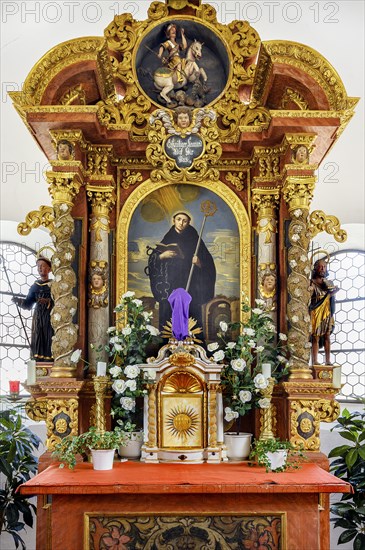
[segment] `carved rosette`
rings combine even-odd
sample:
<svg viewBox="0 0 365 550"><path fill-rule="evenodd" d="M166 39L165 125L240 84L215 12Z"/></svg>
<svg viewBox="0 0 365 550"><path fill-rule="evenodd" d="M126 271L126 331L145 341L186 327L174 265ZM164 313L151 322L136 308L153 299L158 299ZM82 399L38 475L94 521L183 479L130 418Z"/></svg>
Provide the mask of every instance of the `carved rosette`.
<svg viewBox="0 0 365 550"><path fill-rule="evenodd" d="M288 335L288 343L291 350L290 367L291 373L290 378L299 378L308 379L312 377L308 364L310 355L309 333L310 329L310 319L308 308L310 296L308 288L309 284L310 269L308 255L310 236L308 229L308 213L310 201L313 195L315 177L288 177L283 190L284 198L288 205L291 219L288 231L290 246L288 250L288 262L290 270L287 281L289 300L287 311L290 327Z"/></svg>
<svg viewBox="0 0 365 550"><path fill-rule="evenodd" d="M59 443L64 437L77 435L78 431L78 399L50 399L47 403L47 416L46 418L47 434L46 446L48 451L53 451L57 443Z"/></svg>
<svg viewBox="0 0 365 550"><path fill-rule="evenodd" d="M71 241L74 230L74 222L71 212L73 201L81 186L81 182L77 175L63 173L47 172L47 180L50 186L49 191L52 197L55 220L51 235L55 248L55 252L52 259L52 270L54 277L52 284L52 294L54 301L54 305L51 315L51 321L54 332L52 344L52 352L54 359L54 363L51 373L51 377L71 377L75 375L75 368L71 363L70 358L77 339L77 333L78 327L72 322L77 306L77 298L72 294L76 283L76 275L71 265L75 255L75 249Z"/></svg>
<svg viewBox="0 0 365 550"><path fill-rule="evenodd" d="M290 416L290 442L297 448L303 446L306 451L320 451L320 439L319 435L320 431L320 421L318 413L316 409L317 400L297 400L291 401Z"/></svg>

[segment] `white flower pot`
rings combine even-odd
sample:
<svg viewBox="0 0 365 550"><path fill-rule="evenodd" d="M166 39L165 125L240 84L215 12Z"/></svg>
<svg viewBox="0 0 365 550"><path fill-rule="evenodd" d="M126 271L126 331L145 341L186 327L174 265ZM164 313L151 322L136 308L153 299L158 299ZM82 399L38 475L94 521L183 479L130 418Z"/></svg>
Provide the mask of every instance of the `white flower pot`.
<svg viewBox="0 0 365 550"><path fill-rule="evenodd" d="M141 449L143 442L143 432L139 431L137 432L131 432L130 435L131 437L126 446L120 446L118 451L119 455L123 458L132 459L139 459L141 455Z"/></svg>
<svg viewBox="0 0 365 550"><path fill-rule="evenodd" d="M235 432L228 432L224 434L224 442L227 448L227 456L230 460L235 461L243 460L248 458L250 451L250 447L251 443L252 435L251 433L245 433L241 432L238 434Z"/></svg>
<svg viewBox="0 0 365 550"><path fill-rule="evenodd" d="M92 449L91 451L92 457L92 461L94 470L111 470L113 467L114 455L116 449L109 449L105 450L101 449Z"/></svg>
<svg viewBox="0 0 365 550"><path fill-rule="evenodd" d="M275 470L282 467L286 464L287 456L287 451L286 449L282 449L274 452L267 452L267 457L270 464L270 468L271 470Z"/></svg>

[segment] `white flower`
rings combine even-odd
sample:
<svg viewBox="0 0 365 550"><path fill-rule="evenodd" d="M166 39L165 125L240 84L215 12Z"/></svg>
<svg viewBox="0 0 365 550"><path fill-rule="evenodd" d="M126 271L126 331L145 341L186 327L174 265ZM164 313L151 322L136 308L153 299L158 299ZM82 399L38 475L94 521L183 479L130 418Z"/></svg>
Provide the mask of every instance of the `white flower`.
<svg viewBox="0 0 365 550"><path fill-rule="evenodd" d="M55 313L54 316L53 316L56 321L60 321L61 319L61 315L59 313Z"/></svg>
<svg viewBox="0 0 365 550"><path fill-rule="evenodd" d="M225 417L224 417L227 422L231 422L230 421L235 419L238 418L239 414L237 411L233 411L230 407L226 407L225 410Z"/></svg>
<svg viewBox="0 0 365 550"><path fill-rule="evenodd" d="M114 348L116 352L120 352L123 351L123 346L121 344L115 343L114 344Z"/></svg>
<svg viewBox="0 0 365 550"><path fill-rule="evenodd" d="M286 362L287 359L283 356L282 355L278 355L277 358L280 363Z"/></svg>
<svg viewBox="0 0 365 550"><path fill-rule="evenodd" d="M254 348L256 346L256 342L252 340L249 340L247 343L248 347L250 348Z"/></svg>
<svg viewBox="0 0 365 550"><path fill-rule="evenodd" d="M153 312L147 312L143 311L142 314L143 317L145 321L149 321L153 314L151 313Z"/></svg>
<svg viewBox="0 0 365 550"><path fill-rule="evenodd" d="M80 359L82 354L82 350L80 349L76 349L78 350L74 350L70 358L70 361L73 363L78 363L78 362Z"/></svg>
<svg viewBox="0 0 365 550"><path fill-rule="evenodd" d="M263 389L267 388L268 384L268 380L266 379L262 373L258 373L253 380L256 388L259 389Z"/></svg>
<svg viewBox="0 0 365 550"><path fill-rule="evenodd" d="M300 257L300 259L302 262L306 262L308 259L303 253Z"/></svg>
<svg viewBox="0 0 365 550"><path fill-rule="evenodd" d="M76 313L76 308L70 308L70 310L69 311L72 316Z"/></svg>
<svg viewBox="0 0 365 550"><path fill-rule="evenodd" d="M299 321L299 317L296 315L295 314L292 318L292 322L297 323Z"/></svg>
<svg viewBox="0 0 365 550"><path fill-rule="evenodd" d="M267 409L270 408L270 399L268 398L263 398L258 400L259 407L263 409Z"/></svg>
<svg viewBox="0 0 365 550"><path fill-rule="evenodd" d="M225 333L226 331L227 333L228 328L228 324L226 322L222 321L219 324L221 331Z"/></svg>
<svg viewBox="0 0 365 550"><path fill-rule="evenodd" d="M304 321L307 322L311 321L310 320L310 316L309 315L305 315L304 317Z"/></svg>
<svg viewBox="0 0 365 550"><path fill-rule="evenodd" d="M266 325L266 327L269 332L273 332L274 333L276 332L276 328L274 324L269 322Z"/></svg>
<svg viewBox="0 0 365 550"><path fill-rule="evenodd" d="M237 359L232 360L230 364L233 370L240 372L243 371L246 366L246 362L245 360L241 358L237 358Z"/></svg>
<svg viewBox="0 0 365 550"><path fill-rule="evenodd" d="M213 360L216 362L220 361L224 359L225 355L223 350L218 350L220 351L216 351L213 355Z"/></svg>
<svg viewBox="0 0 365 550"><path fill-rule="evenodd" d="M255 302L257 306L265 306L265 300L260 299L256 299Z"/></svg>
<svg viewBox="0 0 365 550"><path fill-rule="evenodd" d="M112 326L107 329L107 333L109 334L115 331L116 329L116 327L114 326Z"/></svg>
<svg viewBox="0 0 365 550"><path fill-rule="evenodd" d="M256 349L256 353L260 353L265 350L264 346L258 346Z"/></svg>
<svg viewBox="0 0 365 550"><path fill-rule="evenodd" d="M292 259L293 260L290 260L289 264L291 268L295 268L297 265L297 264L296 260Z"/></svg>
<svg viewBox="0 0 365 550"><path fill-rule="evenodd" d="M302 214L302 210L300 209L296 209L293 213L296 218L297 216L297 218L301 216Z"/></svg>
<svg viewBox="0 0 365 550"><path fill-rule="evenodd" d="M147 331L153 336L158 336L159 334L159 330L155 327L151 325L147 325L146 328Z"/></svg>
<svg viewBox="0 0 365 550"><path fill-rule="evenodd" d="M134 380L127 380L125 384L126 384L126 388L129 388L130 391L136 391L137 387L137 383L136 380L132 379Z"/></svg>
<svg viewBox="0 0 365 550"><path fill-rule="evenodd" d="M63 203L60 206L60 210L64 212L67 212L69 208L67 204Z"/></svg>
<svg viewBox="0 0 365 550"><path fill-rule="evenodd" d="M128 291L124 293L121 298L124 299L129 298L133 298L135 296L135 292L131 291Z"/></svg>
<svg viewBox="0 0 365 550"><path fill-rule="evenodd" d="M144 373L145 378L146 378L150 380L155 380L156 378L156 371L153 369L147 369Z"/></svg>
<svg viewBox="0 0 365 550"><path fill-rule="evenodd" d="M57 267L59 267L61 263L60 259L58 257L54 257L53 260L53 264Z"/></svg>
<svg viewBox="0 0 365 550"><path fill-rule="evenodd" d="M300 297L302 294L301 290L298 288L297 287L294 291L294 295L297 297Z"/></svg>
<svg viewBox="0 0 365 550"><path fill-rule="evenodd" d="M236 343L234 342L228 342L226 346L227 349L234 349L236 347Z"/></svg>
<svg viewBox="0 0 365 550"><path fill-rule="evenodd" d="M310 269L307 265L304 270L305 273L308 274L309 274L311 270Z"/></svg>
<svg viewBox="0 0 365 550"><path fill-rule="evenodd" d="M75 328L72 326L71 326L67 328L67 333L70 334L74 334L75 332Z"/></svg>
<svg viewBox="0 0 365 550"><path fill-rule="evenodd" d="M122 372L122 370L119 366L115 365L109 369L110 374L115 378Z"/></svg>
<svg viewBox="0 0 365 550"><path fill-rule="evenodd" d="M61 283L60 286L61 290L65 290L64 291L68 290L68 284L66 283Z"/></svg>
<svg viewBox="0 0 365 550"><path fill-rule="evenodd" d="M124 380L118 379L119 380L115 380L112 386L112 389L118 394L123 394L126 388L126 385Z"/></svg>
<svg viewBox="0 0 365 550"><path fill-rule="evenodd" d="M135 406L135 399L134 399L130 397L123 397L120 399L120 403L123 409L130 411L134 410Z"/></svg>
<svg viewBox="0 0 365 550"><path fill-rule="evenodd" d="M138 299L133 299L132 302L133 303L138 307L142 306L143 304L142 300Z"/></svg>
<svg viewBox="0 0 365 550"><path fill-rule="evenodd" d="M124 372L126 377L129 378L136 378L139 374L140 370L138 366L136 365L129 365L125 367Z"/></svg>
<svg viewBox="0 0 365 550"><path fill-rule="evenodd" d="M55 277L55 281L57 282L61 281L62 278L60 274L59 274Z"/></svg>
<svg viewBox="0 0 365 550"><path fill-rule="evenodd" d="M312 343L310 342L308 342L304 344L304 347L307 348L311 348L312 347Z"/></svg>
<svg viewBox="0 0 365 550"><path fill-rule="evenodd" d="M246 390L241 390L239 393L239 398L242 403L246 403L252 400L252 395L250 391Z"/></svg>
<svg viewBox="0 0 365 550"><path fill-rule="evenodd" d="M207 348L209 352L211 352L215 351L219 348L219 344L217 342L213 342L213 343L208 344Z"/></svg>
<svg viewBox="0 0 365 550"><path fill-rule="evenodd" d="M294 234L292 237L292 241L296 242L300 240L300 236L298 234Z"/></svg>
<svg viewBox="0 0 365 550"><path fill-rule="evenodd" d="M263 310L259 308L253 308L252 311L252 313L259 315L263 313Z"/></svg>
<svg viewBox="0 0 365 550"><path fill-rule="evenodd" d="M130 326L128 325L121 330L123 331L121 331L124 336L127 336L131 334L132 330Z"/></svg>
<svg viewBox="0 0 365 550"><path fill-rule="evenodd" d="M255 336L255 330L251 328L247 327L246 326L243 330L244 334L248 335L249 336Z"/></svg>

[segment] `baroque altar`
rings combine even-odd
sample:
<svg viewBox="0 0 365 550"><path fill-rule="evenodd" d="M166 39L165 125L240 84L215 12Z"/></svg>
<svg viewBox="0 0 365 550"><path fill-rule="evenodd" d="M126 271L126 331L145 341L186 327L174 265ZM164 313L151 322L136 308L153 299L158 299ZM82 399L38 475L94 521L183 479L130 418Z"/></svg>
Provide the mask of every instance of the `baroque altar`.
<svg viewBox="0 0 365 550"><path fill-rule="evenodd" d="M318 167L350 121L359 98L349 97L337 72L323 56L306 45L282 40L264 41L246 21L218 22L214 7L197 0L152 1L146 20L136 21L130 13L117 14L100 36L76 38L55 46L38 61L27 76L22 91L10 93L15 108L52 166L45 174L51 203L29 213L18 229L23 236L41 225L49 230L54 249L52 260L54 306L51 317L54 334L52 345L53 362L37 366L37 380L27 388L31 394L27 409L32 419L46 421L49 454L63 437L85 431L95 420L95 394L93 381L99 356L90 344L106 345L108 327L114 323L113 311L122 294L130 289L152 312L151 324L159 329L168 318L166 303L169 275L162 281L155 252L160 245L159 255L172 253L184 260L181 244L168 239L171 220L181 212L196 229L202 224L206 262L197 262L193 277L202 274L203 284L191 283L195 321L203 328L204 345L216 341L219 324L243 321L240 303L242 292L253 305L256 298L262 300L278 332L286 333L291 350L289 377L275 387L271 406L273 434L304 448L324 468L329 462L320 453L319 423L333 421L340 413L330 368L310 365L309 316L310 239L323 230L342 242L346 237L337 218L322 211L310 211ZM145 365L157 375L146 399L144 461L185 460L216 462L224 460L222 396L219 385L219 367L192 341L190 350L155 350L156 359ZM250 430L258 436L263 425L263 410L249 416ZM70 361L75 348L81 349L90 368ZM168 437L177 427L183 444L175 449ZM47 467L51 457L46 453L41 462ZM321 520L326 539L326 520ZM202 264L211 266L204 274Z"/></svg>

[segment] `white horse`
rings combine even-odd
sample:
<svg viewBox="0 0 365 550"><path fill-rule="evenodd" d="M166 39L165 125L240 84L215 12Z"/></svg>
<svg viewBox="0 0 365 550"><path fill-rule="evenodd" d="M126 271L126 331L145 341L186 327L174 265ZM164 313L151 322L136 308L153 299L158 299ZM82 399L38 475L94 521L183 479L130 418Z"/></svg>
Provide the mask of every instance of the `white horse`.
<svg viewBox="0 0 365 550"><path fill-rule="evenodd" d="M156 88L160 90L160 95L168 105L172 100L168 97L168 93L175 89L179 89L186 85L189 82L195 83L201 76L203 82L207 82L208 78L204 69L199 67L197 63L202 57L202 43L194 39L194 41L189 47L187 51L185 60L182 58L182 69L178 75L178 70L172 70L166 67L163 67L156 70L153 77ZM182 78L179 79L180 74Z"/></svg>

